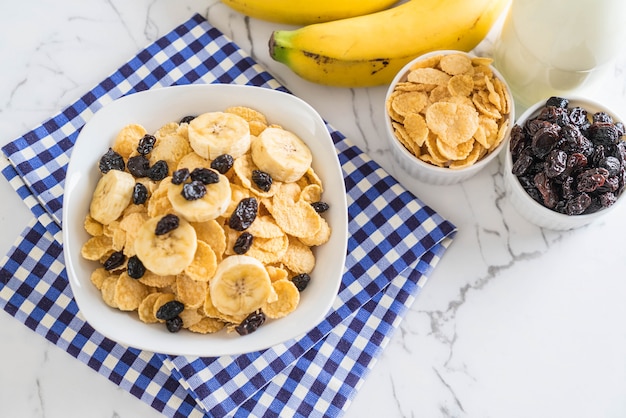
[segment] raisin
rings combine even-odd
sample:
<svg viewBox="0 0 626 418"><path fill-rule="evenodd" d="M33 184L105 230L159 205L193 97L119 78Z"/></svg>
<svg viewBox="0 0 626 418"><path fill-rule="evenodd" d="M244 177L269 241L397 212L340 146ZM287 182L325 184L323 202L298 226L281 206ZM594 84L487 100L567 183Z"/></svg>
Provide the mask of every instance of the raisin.
<svg viewBox="0 0 626 418"><path fill-rule="evenodd" d="M617 176L619 172L621 166L620 161L615 156L609 156L599 161L598 166L607 170L610 176Z"/></svg>
<svg viewBox="0 0 626 418"><path fill-rule="evenodd" d="M541 110L538 119L550 122L559 126L564 126L570 122L568 113L566 109L564 108L553 106L547 106Z"/></svg>
<svg viewBox="0 0 626 418"><path fill-rule="evenodd" d="M146 157L142 155L137 156L133 156L128 159L127 167L129 172L135 177L139 178L144 177L148 177L150 169L150 165L149 161Z"/></svg>
<svg viewBox="0 0 626 418"><path fill-rule="evenodd" d="M546 168L546 172L547 176L553 178L558 176L564 172L566 168L568 156L566 152L561 150L555 149L548 154Z"/></svg>
<svg viewBox="0 0 626 418"><path fill-rule="evenodd" d="M561 196L565 199L569 199L573 198L576 194L576 192L574 186L574 179L572 176L568 176L562 181L561 186Z"/></svg>
<svg viewBox="0 0 626 418"><path fill-rule="evenodd" d="M260 326L262 326L266 319L265 315L262 311L258 311L250 314L238 325L235 328L236 332L240 335L244 336L256 331Z"/></svg>
<svg viewBox="0 0 626 418"><path fill-rule="evenodd" d="M189 178L190 174L189 169L186 168L182 168L177 170L173 172L171 182L176 185L179 185L183 183Z"/></svg>
<svg viewBox="0 0 626 418"><path fill-rule="evenodd" d="M214 171L210 169L206 168L196 168L191 172L190 176L193 181L198 181L205 185L219 183L219 175Z"/></svg>
<svg viewBox="0 0 626 418"><path fill-rule="evenodd" d="M99 167L100 171L104 174L111 170L115 170L124 171L125 167L125 164L122 156L116 152L111 148L101 157L99 163Z"/></svg>
<svg viewBox="0 0 626 418"><path fill-rule="evenodd" d="M140 155L144 155L144 156L150 153L153 149L156 142L156 137L152 135L148 134L145 135L140 139L137 147L137 151Z"/></svg>
<svg viewBox="0 0 626 418"><path fill-rule="evenodd" d="M591 200L590 196L586 193L582 193L568 200L566 205L565 212L568 215L579 215L585 212L585 210L591 205Z"/></svg>
<svg viewBox="0 0 626 418"><path fill-rule="evenodd" d="M594 123L598 122L603 123L607 123L611 124L613 123L613 119L608 113L604 112L600 111L602 112L597 112L593 114L592 119Z"/></svg>
<svg viewBox="0 0 626 418"><path fill-rule="evenodd" d="M163 160L159 160L149 169L148 176L151 180L155 181L159 181L164 179L168 174L168 167L167 162Z"/></svg>
<svg viewBox="0 0 626 418"><path fill-rule="evenodd" d="M189 115L188 116L184 116L179 122L179 124L187 123L187 124L191 122L197 116L193 116Z"/></svg>
<svg viewBox="0 0 626 418"><path fill-rule="evenodd" d="M620 136L618 130L614 124L610 123L600 122L596 122L591 125L589 129L589 133L590 139L594 142L598 144L607 145L612 145L616 144Z"/></svg>
<svg viewBox="0 0 626 418"><path fill-rule="evenodd" d="M146 202L148 197L148 191L145 185L141 183L136 183L134 187L133 192L132 199L133 197L133 203L137 205L140 205Z"/></svg>
<svg viewBox="0 0 626 418"><path fill-rule="evenodd" d="M171 300L159 307L155 315L157 319L163 320L167 320L172 319L178 316L184 309L184 305L182 302L175 300Z"/></svg>
<svg viewBox="0 0 626 418"><path fill-rule="evenodd" d="M594 166L598 166L602 160L603 161L606 157L605 146L603 145L598 145L594 150L594 151L590 156L591 165Z"/></svg>
<svg viewBox="0 0 626 418"><path fill-rule="evenodd" d="M168 331L172 333L176 333L180 331L182 329L183 325L183 321L181 317L177 316L166 321L166 327Z"/></svg>
<svg viewBox="0 0 626 418"><path fill-rule="evenodd" d="M615 203L617 199L613 192L607 192L600 195L599 198L600 203L603 208L607 208Z"/></svg>
<svg viewBox="0 0 626 418"><path fill-rule="evenodd" d="M263 171L256 169L252 171L252 180L259 189L267 193L270 189L273 181L271 175Z"/></svg>
<svg viewBox="0 0 626 418"><path fill-rule="evenodd" d="M250 248L254 239L253 235L248 232L243 232L236 240L233 249L235 253L240 255L246 253Z"/></svg>
<svg viewBox="0 0 626 418"><path fill-rule="evenodd" d="M615 192L619 189L619 178L616 176L611 176L607 178L606 179L603 185L598 187L596 190L598 193Z"/></svg>
<svg viewBox="0 0 626 418"><path fill-rule="evenodd" d="M530 154L530 150L522 152L518 157L513 164L512 169L512 173L517 176L524 175L530 168L534 161L533 157Z"/></svg>
<svg viewBox="0 0 626 418"><path fill-rule="evenodd" d="M561 129L558 125L554 124L550 124L550 125L542 127L533 135L532 140L532 149L535 156L542 158L546 156L552 149L559 140L559 132Z"/></svg>
<svg viewBox="0 0 626 418"><path fill-rule="evenodd" d="M513 159L516 160L522 151L527 148L528 144L527 145L526 137L522 129L519 125L514 125L511 131L510 138L510 148Z"/></svg>
<svg viewBox="0 0 626 418"><path fill-rule="evenodd" d="M192 182L184 184L181 193L184 198L188 201L198 200L205 196L207 192L206 186L201 182L197 180L192 181Z"/></svg>
<svg viewBox="0 0 626 418"><path fill-rule="evenodd" d="M157 224L155 230L155 235L163 235L179 227L179 219L177 215L173 214L167 214L160 219Z"/></svg>
<svg viewBox="0 0 626 418"><path fill-rule="evenodd" d="M328 203L322 201L318 201L316 202L312 202L311 204L316 212L319 213L323 213L327 211L330 207Z"/></svg>
<svg viewBox="0 0 626 418"><path fill-rule="evenodd" d="M258 204L256 198L252 197L242 199L239 203L238 203L229 220L229 227L237 231L243 231L249 227L255 219L258 211Z"/></svg>
<svg viewBox="0 0 626 418"><path fill-rule="evenodd" d="M531 140L533 138L532 137L539 129L549 127L553 124L552 123L535 118L536 119L531 119L526 122L525 127L525 134L529 136Z"/></svg>
<svg viewBox="0 0 626 418"><path fill-rule="evenodd" d="M556 96L551 96L546 102L546 106L553 106L561 108L567 108L569 104L568 100L564 98Z"/></svg>
<svg viewBox="0 0 626 418"><path fill-rule="evenodd" d="M568 156L567 168L571 171L580 170L586 167L588 163L588 159L584 154L580 153L573 153Z"/></svg>
<svg viewBox="0 0 626 418"><path fill-rule="evenodd" d="M128 260L127 267L127 273L130 277L135 279L139 279L145 275L146 269L140 259L136 255L132 255Z"/></svg>
<svg viewBox="0 0 626 418"><path fill-rule="evenodd" d="M604 185L605 181L608 176L608 172L604 169L598 168L593 168L585 170L576 177L577 187L578 192L593 192L598 188Z"/></svg>
<svg viewBox="0 0 626 418"><path fill-rule="evenodd" d="M310 275L306 273L302 273L292 277L292 279L291 280L298 290L301 292L306 289L310 281Z"/></svg>
<svg viewBox="0 0 626 418"><path fill-rule="evenodd" d="M104 269L108 271L112 270L123 265L123 264L126 259L126 257L122 251L116 251L111 254L103 264Z"/></svg>
<svg viewBox="0 0 626 418"><path fill-rule="evenodd" d="M217 171L221 174L225 174L234 164L234 160L232 156L227 154L222 154L217 157L211 161L210 167Z"/></svg>
<svg viewBox="0 0 626 418"><path fill-rule="evenodd" d="M569 112L569 116L570 122L579 128L587 129L590 124L588 119L588 115L586 110L580 107L572 107Z"/></svg>
<svg viewBox="0 0 626 418"><path fill-rule="evenodd" d="M543 171L534 176L534 182L535 186L541 195L541 198L544 205L549 208L554 208L558 200L558 196L555 189L554 184Z"/></svg>

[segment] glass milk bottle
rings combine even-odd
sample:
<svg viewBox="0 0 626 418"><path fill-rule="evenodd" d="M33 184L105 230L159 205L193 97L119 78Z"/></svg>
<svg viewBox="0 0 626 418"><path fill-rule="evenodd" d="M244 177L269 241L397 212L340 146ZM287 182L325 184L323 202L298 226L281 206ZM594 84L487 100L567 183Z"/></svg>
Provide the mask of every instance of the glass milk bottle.
<svg viewBox="0 0 626 418"><path fill-rule="evenodd" d="M577 94L597 82L626 44L626 0L513 0L500 36L495 46L494 63L509 83L516 100L522 109L553 95L567 95Z"/></svg>

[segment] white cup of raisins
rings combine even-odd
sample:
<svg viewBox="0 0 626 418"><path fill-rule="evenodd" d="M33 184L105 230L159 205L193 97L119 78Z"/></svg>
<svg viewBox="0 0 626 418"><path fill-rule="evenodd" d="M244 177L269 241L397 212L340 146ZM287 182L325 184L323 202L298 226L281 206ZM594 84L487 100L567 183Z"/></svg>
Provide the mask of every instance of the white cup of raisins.
<svg viewBox="0 0 626 418"><path fill-rule="evenodd" d="M626 186L626 139L623 119L616 112L597 102L582 97L560 97L554 96L536 103L525 111L517 120L511 131L504 166L504 182L508 198L517 211L529 221L541 227L557 230L568 230L586 225L617 207Z"/></svg>

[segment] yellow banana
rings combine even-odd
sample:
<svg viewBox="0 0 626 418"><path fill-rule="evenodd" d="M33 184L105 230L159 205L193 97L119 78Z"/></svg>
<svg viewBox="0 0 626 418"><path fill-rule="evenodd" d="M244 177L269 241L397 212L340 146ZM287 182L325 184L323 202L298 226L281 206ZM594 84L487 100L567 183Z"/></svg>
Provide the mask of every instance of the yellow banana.
<svg viewBox="0 0 626 418"><path fill-rule="evenodd" d="M380 12L367 15L306 26L295 30L274 30L269 43L270 55L274 60L283 63L302 78L320 84L347 87L362 87L388 84L397 72L410 60L426 52L443 49L469 51L482 41L498 18L507 7L510 0L411 0L400 5Z"/></svg>
<svg viewBox="0 0 626 418"><path fill-rule="evenodd" d="M274 22L298 25L304 25L329 21L367 14L383 10L394 4L398 0L318 0L314 1L308 0L222 0L223 3L235 10L248 16Z"/></svg>

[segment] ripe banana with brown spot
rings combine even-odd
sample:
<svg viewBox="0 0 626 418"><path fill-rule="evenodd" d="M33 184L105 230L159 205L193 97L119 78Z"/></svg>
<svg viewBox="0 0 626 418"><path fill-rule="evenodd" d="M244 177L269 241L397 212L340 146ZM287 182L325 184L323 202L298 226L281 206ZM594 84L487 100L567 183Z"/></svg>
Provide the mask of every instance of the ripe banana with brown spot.
<svg viewBox="0 0 626 418"><path fill-rule="evenodd" d="M298 25L303 25L340 19L367 14L382 10L394 4L398 0L318 0L314 1L308 0L222 0L222 2L237 11L251 17L274 22Z"/></svg>
<svg viewBox="0 0 626 418"><path fill-rule="evenodd" d="M402 5L372 14L306 26L295 30L278 30L273 33L269 43L270 55L273 59L286 65L302 78L320 84L347 87L363 87L387 84L406 63L415 57L434 50L456 50L469 51L481 42L508 5L511 0L410 0Z"/></svg>

